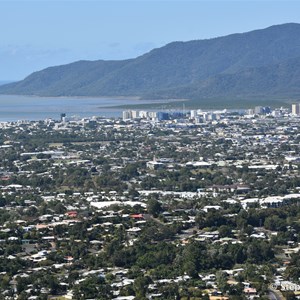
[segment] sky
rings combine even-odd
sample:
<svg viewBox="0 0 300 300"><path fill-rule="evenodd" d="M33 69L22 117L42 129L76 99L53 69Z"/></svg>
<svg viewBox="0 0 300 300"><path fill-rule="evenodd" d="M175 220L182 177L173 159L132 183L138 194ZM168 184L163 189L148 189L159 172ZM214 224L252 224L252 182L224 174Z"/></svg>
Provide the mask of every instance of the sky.
<svg viewBox="0 0 300 300"><path fill-rule="evenodd" d="M0 81L22 79L31 73L50 66L59 65L81 60L117 60L137 57L155 48L161 47L172 41L184 41L217 37L239 32L244 32L290 22L300 23L300 1L283 0L193 0L138 0L134 1L120 0L103 1L99 0L0 0Z"/></svg>

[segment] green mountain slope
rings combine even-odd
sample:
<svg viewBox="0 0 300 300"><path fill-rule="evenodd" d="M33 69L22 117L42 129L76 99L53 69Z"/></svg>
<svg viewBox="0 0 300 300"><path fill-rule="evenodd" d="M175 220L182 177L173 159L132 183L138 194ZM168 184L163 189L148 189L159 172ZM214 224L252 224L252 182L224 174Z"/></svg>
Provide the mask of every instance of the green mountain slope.
<svg viewBox="0 0 300 300"><path fill-rule="evenodd" d="M193 99L202 98L229 97L233 98L270 97L280 97L284 98L285 96L294 97L300 97L300 57L276 64L242 70L231 74L225 73L210 77L207 79L199 81L195 83L168 89L148 93L147 98L157 98L155 97L166 98L170 97L177 98L186 98Z"/></svg>
<svg viewBox="0 0 300 300"><path fill-rule="evenodd" d="M133 96L162 98L166 97L185 98L212 97L226 95L234 96L269 95L276 93L300 93L299 77L298 70L290 60L294 59L297 63L300 56L300 25L291 23L269 27L265 29L206 40L201 40L185 42L174 42L133 59L121 61L82 61L62 66L52 67L32 74L20 82L5 85L0 87L0 94L20 94L50 96Z"/></svg>

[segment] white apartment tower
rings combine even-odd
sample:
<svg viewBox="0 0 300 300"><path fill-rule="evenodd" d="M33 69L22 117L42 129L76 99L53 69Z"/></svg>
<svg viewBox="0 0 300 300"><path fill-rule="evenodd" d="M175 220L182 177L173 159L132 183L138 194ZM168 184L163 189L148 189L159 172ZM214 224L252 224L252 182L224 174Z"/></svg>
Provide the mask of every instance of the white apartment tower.
<svg viewBox="0 0 300 300"><path fill-rule="evenodd" d="M292 104L292 114L295 115L300 115L300 103L295 103L297 104Z"/></svg>
<svg viewBox="0 0 300 300"><path fill-rule="evenodd" d="M132 118L131 111L123 111L123 120L128 120Z"/></svg>

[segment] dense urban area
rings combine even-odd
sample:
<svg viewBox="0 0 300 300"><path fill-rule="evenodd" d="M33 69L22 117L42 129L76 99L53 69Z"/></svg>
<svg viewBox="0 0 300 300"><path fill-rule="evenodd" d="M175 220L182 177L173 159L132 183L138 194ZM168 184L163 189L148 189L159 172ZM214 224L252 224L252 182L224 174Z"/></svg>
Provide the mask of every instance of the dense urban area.
<svg viewBox="0 0 300 300"><path fill-rule="evenodd" d="M0 299L112 299L123 300L164 299L300 299L300 143L300 105L295 103L291 109L260 107L244 112L222 110L205 112L200 110L172 112L123 111L123 118L111 119L98 117L75 119L62 114L59 120L4 122L0 124Z"/></svg>

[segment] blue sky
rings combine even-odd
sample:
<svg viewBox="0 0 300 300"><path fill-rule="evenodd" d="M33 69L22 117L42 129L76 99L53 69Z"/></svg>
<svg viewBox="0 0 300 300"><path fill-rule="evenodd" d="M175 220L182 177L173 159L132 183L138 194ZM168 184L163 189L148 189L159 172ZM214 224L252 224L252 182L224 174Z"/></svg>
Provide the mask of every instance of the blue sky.
<svg viewBox="0 0 300 300"><path fill-rule="evenodd" d="M229 1L225 0L200 0L196 1L182 0L140 0L136 1L118 0L105 1L97 0L38 0L34 1L24 0L17 1L11 0L0 0L0 80L19 80L31 73L49 66L64 64L78 60L115 59L132 58L173 41L183 41L216 37L238 32L243 32L267 27L272 25L293 22L300 23L300 1L262 0L254 0L250 1L242 0Z"/></svg>

